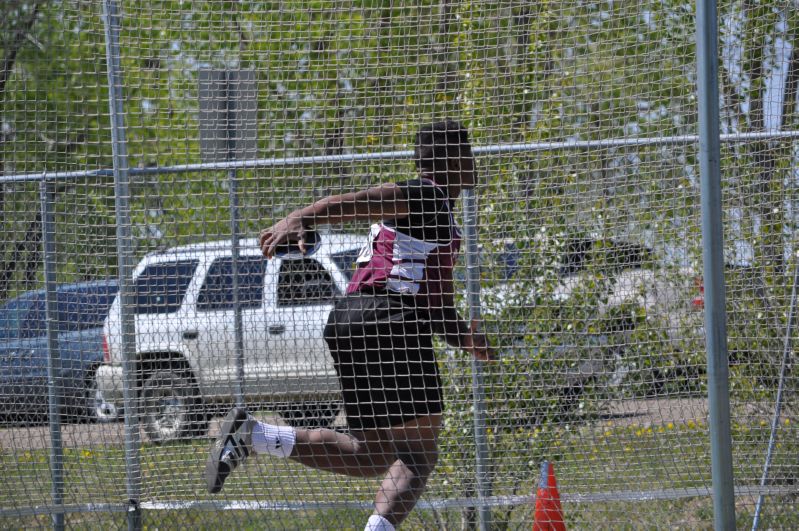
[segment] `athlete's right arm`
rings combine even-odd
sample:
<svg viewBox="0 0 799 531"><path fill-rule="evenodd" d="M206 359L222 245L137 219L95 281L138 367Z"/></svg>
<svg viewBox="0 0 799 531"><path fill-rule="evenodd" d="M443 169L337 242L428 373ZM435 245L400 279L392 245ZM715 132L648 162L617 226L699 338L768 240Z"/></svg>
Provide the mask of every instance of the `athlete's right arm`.
<svg viewBox="0 0 799 531"><path fill-rule="evenodd" d="M307 227L319 224L334 224L357 220L374 220L395 219L407 216L409 212L408 202L400 188L393 182L354 192L329 196L294 211L271 227L261 231L259 238L260 247L264 255L269 258L273 257L278 245L288 240L296 240L300 242L300 249L304 251L304 235Z"/></svg>
<svg viewBox="0 0 799 531"><path fill-rule="evenodd" d="M435 332L443 336L448 345L460 348L470 353L477 359L487 361L495 358L495 352L490 346L484 333L478 330L478 323L475 321L470 324L461 318L456 307L454 299L454 285L451 268L441 268L442 306L431 312L431 323Z"/></svg>

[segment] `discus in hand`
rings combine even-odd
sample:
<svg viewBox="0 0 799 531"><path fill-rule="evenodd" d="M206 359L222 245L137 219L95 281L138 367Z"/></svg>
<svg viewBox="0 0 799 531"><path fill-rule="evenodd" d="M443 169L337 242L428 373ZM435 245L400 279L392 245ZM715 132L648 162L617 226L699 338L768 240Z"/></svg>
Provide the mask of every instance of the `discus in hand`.
<svg viewBox="0 0 799 531"><path fill-rule="evenodd" d="M273 240L267 235L268 244L274 245L274 250L272 256L280 257L293 256L309 256L314 254L318 249L321 243L321 238L315 230L306 229L299 238L293 238L290 236L282 241L280 241L275 245ZM263 244L267 242L262 241L262 248L265 252L269 249L264 249Z"/></svg>

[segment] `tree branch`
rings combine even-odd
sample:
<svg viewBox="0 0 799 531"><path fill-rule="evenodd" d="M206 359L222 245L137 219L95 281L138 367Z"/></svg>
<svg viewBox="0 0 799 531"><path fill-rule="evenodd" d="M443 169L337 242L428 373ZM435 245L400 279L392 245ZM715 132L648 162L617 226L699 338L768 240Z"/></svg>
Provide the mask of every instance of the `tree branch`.
<svg viewBox="0 0 799 531"><path fill-rule="evenodd" d="M35 218L30 222L24 238L16 242L10 258L0 265L0 300L5 300L8 296L8 290L15 272L18 270L18 266L24 259L26 252L29 258L24 262L26 289L29 287L28 283L34 280L39 267L40 250L39 246L41 238L41 212L37 212Z"/></svg>
<svg viewBox="0 0 799 531"><path fill-rule="evenodd" d="M5 88L11 73L15 65L18 53L22 47L27 35L29 34L35 22L40 7L39 0L33 2L33 6L30 14L24 21L14 34L10 46L6 51L3 61L2 69L0 69L0 103L4 102Z"/></svg>

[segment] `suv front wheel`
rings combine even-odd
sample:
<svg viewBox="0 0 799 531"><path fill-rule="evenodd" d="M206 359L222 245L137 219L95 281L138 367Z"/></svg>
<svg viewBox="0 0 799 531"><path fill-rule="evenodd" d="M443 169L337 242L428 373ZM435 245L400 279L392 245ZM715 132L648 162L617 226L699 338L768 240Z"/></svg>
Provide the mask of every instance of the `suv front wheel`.
<svg viewBox="0 0 799 531"><path fill-rule="evenodd" d="M176 368L159 368L150 373L144 381L141 393L141 417L144 429L150 440L155 443L159 443L201 435L206 431L207 425L198 390L191 377L183 370Z"/></svg>

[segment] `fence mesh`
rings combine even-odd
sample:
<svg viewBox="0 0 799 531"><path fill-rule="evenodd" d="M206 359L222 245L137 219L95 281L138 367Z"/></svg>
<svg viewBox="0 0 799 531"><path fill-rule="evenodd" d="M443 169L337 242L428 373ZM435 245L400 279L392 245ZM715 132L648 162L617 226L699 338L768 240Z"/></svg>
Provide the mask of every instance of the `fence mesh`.
<svg viewBox="0 0 799 531"><path fill-rule="evenodd" d="M469 305L465 245L453 274L460 316L479 313L498 360L475 367L469 354L434 340L445 403L436 469L404 528L472 528L490 507L491 528L529 528L542 461L554 463L568 527L710 527L712 516L698 157L694 4L683 0L574 2L317 0L313 1L120 1L119 63L130 191L130 238L119 243L116 210L105 28L102 2L18 0L0 6L0 222L4 236L0 245L0 469L8 487L0 490L0 521L4 527L51 526L61 512L68 527L124 527L132 491L141 505L144 525L156 527L361 528L370 514L380 478L347 478L263 454L249 460L229 478L221 494L207 494L203 472L209 448L229 407L242 400L257 419L302 428L332 427L341 438L350 433L333 362L321 335L333 300L343 293L370 228L365 221L318 226L323 243L312 256L263 260L254 237L290 212L326 196L414 178L414 136L421 125L452 117L468 127L476 156L480 306ZM797 421L794 359L798 105L797 13L794 1L719 3L719 89L726 303L737 524L770 528L797 527ZM120 253L130 253L137 265L131 281L134 371L129 377L139 422L123 403L123 328L117 281ZM454 218L463 224L467 208L458 202ZM47 415L54 397L63 415ZM477 377L485 403L474 400ZM134 426L126 438L124 415ZM487 460L477 464L483 442Z"/></svg>

